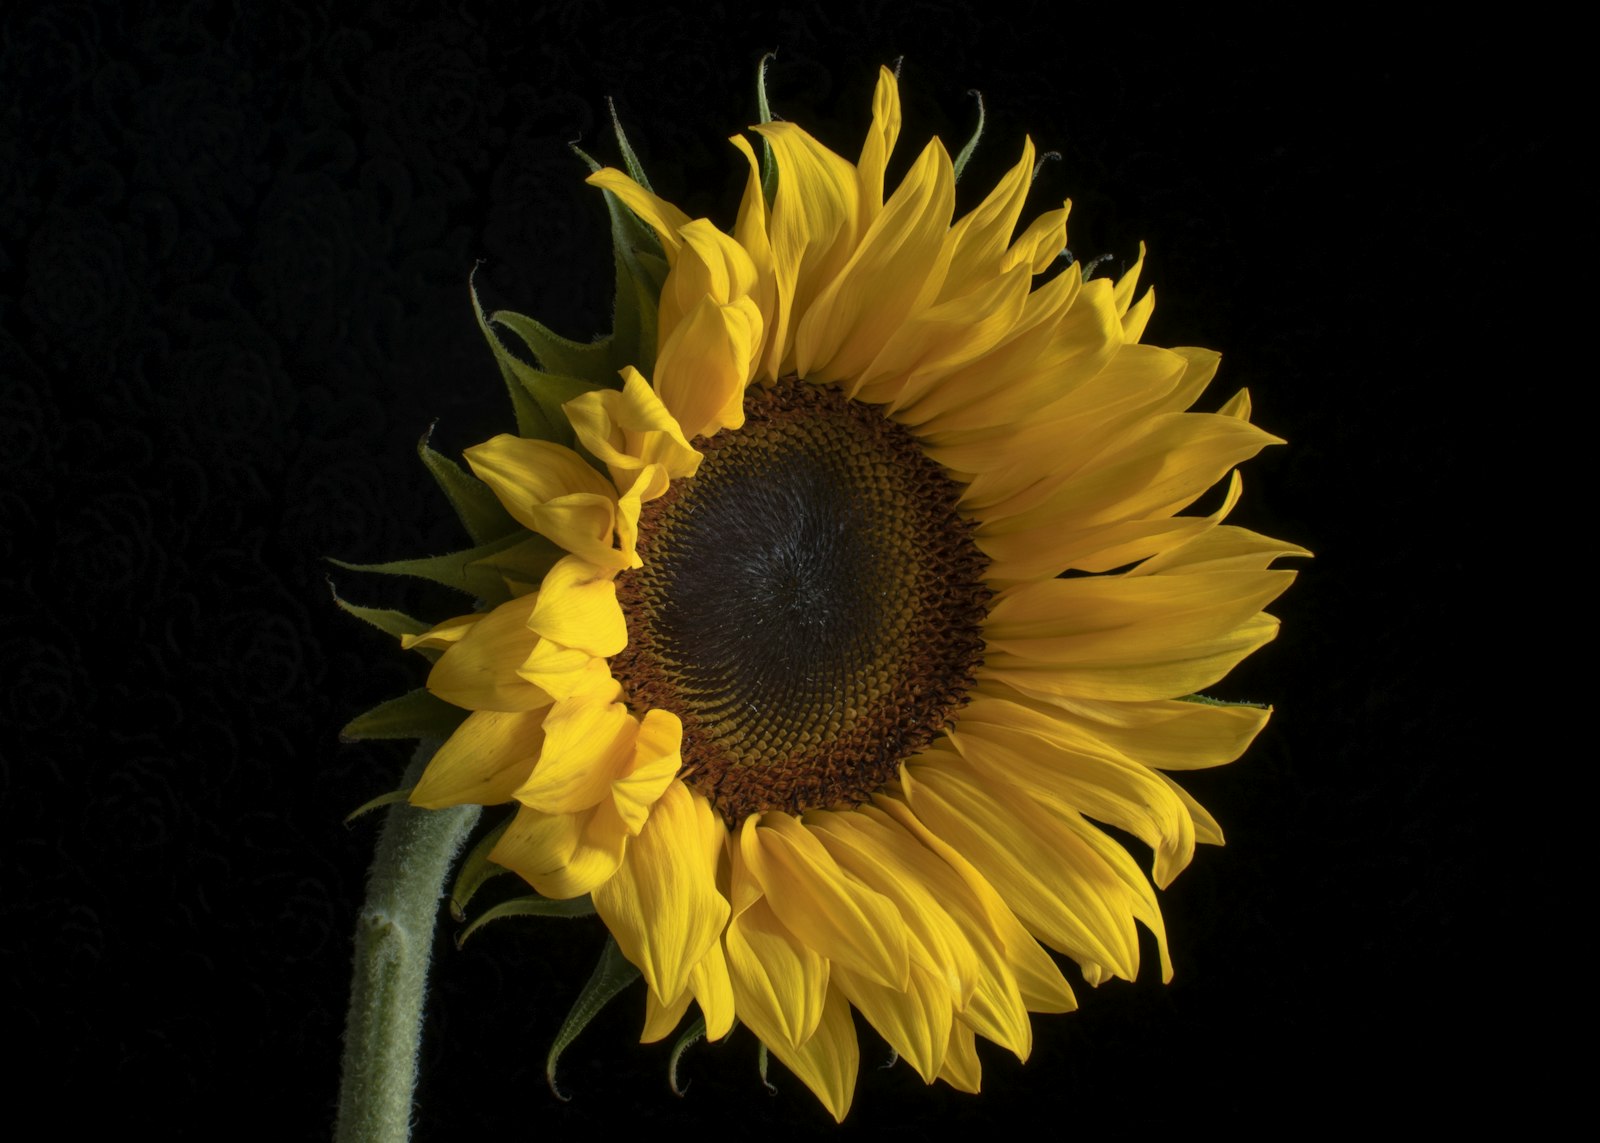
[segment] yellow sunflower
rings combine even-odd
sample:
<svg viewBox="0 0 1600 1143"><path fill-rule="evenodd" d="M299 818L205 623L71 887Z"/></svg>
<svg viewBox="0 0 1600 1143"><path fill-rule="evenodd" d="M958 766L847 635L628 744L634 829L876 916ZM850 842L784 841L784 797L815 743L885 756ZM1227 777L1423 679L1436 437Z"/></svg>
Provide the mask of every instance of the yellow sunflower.
<svg viewBox="0 0 1600 1143"><path fill-rule="evenodd" d="M1140 344L1154 296L1135 298L1139 263L1115 283L1061 268L1067 205L1016 231L1036 161L1032 146L977 208L954 222L954 164L934 138L887 199L883 176L902 121L894 75L882 71L860 160L846 161L790 122L757 126L777 170L769 196L751 142L733 138L750 171L732 233L684 213L617 169L591 177L655 231L665 258L653 364L562 405L577 447L504 434L466 452L472 469L515 520L561 549L547 575L495 609L449 620L406 643L439 653L427 689L469 713L410 796L417 806L517 803L491 858L552 899L586 895L648 987L644 1040L666 1036L695 1001L714 1040L740 1020L842 1120L850 1104L859 1060L852 1005L926 1081L979 1089L978 1035L1026 1058L1032 1013L1071 1010L1075 997L1046 946L1076 961L1089 984L1138 973L1137 922L1153 930L1169 977L1164 928L1151 882L1102 822L1151 847L1153 883L1164 887L1220 829L1166 773L1232 761L1266 722L1267 710L1193 700L1276 631L1264 608L1294 577L1270 563L1301 548L1222 523L1240 493L1237 472L1215 514L1177 515L1275 437L1251 425L1244 392L1213 413L1188 412L1218 367L1215 352Z"/></svg>

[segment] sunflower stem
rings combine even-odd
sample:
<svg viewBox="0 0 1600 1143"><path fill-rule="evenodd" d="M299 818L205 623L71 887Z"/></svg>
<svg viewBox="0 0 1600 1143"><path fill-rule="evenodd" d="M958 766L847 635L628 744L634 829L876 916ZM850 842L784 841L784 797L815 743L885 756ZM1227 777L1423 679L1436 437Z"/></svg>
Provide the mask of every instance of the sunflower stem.
<svg viewBox="0 0 1600 1143"><path fill-rule="evenodd" d="M433 811L398 805L389 808L369 873L367 898L357 920L351 1000L346 1025L340 1098L335 1133L336 1143L402 1143L409 1139L424 1002L436 920L450 867L482 811L476 805ZM401 786L414 786L440 743L426 740L419 744Z"/></svg>

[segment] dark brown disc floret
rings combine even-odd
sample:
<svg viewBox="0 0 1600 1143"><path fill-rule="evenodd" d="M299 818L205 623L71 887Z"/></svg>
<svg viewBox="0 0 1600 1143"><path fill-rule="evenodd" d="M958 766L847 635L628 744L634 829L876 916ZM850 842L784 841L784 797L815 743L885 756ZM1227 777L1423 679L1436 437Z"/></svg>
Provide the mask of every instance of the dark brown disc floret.
<svg viewBox="0 0 1600 1143"><path fill-rule="evenodd" d="M662 707L684 722L683 777L735 825L752 812L857 806L894 779L900 762L932 741L966 700L983 653L982 628L990 595L983 578L988 565L956 507L959 488L905 430L872 406L793 377L747 393L744 426L694 441L706 458L694 477L676 481L667 494L643 507L638 547L644 566L621 574L616 582L628 629L628 646L610 665L636 712Z"/></svg>

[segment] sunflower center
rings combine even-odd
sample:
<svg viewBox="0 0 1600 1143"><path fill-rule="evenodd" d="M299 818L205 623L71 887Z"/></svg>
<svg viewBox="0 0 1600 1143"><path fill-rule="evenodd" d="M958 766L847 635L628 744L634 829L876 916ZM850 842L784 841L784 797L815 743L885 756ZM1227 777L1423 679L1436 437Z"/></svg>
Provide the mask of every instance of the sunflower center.
<svg viewBox="0 0 1600 1143"><path fill-rule="evenodd" d="M990 594L982 578L988 565L956 510L958 488L904 430L867 405L793 377L747 393L744 427L694 441L706 457L697 473L643 508L638 545L644 566L617 577L630 642L611 667L636 709L665 708L684 722L683 776L733 824L756 812L857 806L896 777L898 763L931 741L966 699L983 651L981 632Z"/></svg>

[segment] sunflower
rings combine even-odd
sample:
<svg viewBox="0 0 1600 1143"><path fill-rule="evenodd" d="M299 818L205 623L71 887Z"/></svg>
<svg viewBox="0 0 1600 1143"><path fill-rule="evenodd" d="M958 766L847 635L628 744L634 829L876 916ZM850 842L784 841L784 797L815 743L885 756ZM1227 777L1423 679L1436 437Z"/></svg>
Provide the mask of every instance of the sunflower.
<svg viewBox="0 0 1600 1143"><path fill-rule="evenodd" d="M651 361L560 405L573 445L504 434L466 451L471 469L519 524L556 547L548 573L493 609L452 619L405 641L437 655L427 689L468 713L410 795L414 805L516 804L490 858L553 899L586 895L648 987L643 1039L663 1038L696 1003L713 1040L741 1021L842 1120L851 1101L859 1058L852 1006L927 1080L978 1090L977 1035L1027 1058L1031 1013L1072 1010L1075 996L1046 947L1075 961L1090 984L1139 972L1138 923L1155 933L1164 978L1172 973L1157 897L1202 842L1222 843L1216 822L1167 775L1236 759L1269 713L1195 698L1276 631L1263 609L1293 578L1270 563L1302 549L1223 523L1240 492L1236 466L1276 439L1252 424L1244 392L1213 413L1188 412L1217 369L1215 352L1141 344L1154 295L1135 296L1142 258L1115 283L1063 264L1067 204L1017 230L1036 160L1032 145L978 207L954 222L955 164L934 138L886 198L884 173L902 122L895 77L882 71L860 160L848 162L787 121L756 126L777 176L767 190L752 143L733 138L750 170L732 233L688 215L615 168L590 177L654 231L665 259ZM1131 834L1154 853L1150 878L1103 825ZM1225 476L1227 493L1211 515L1178 515Z"/></svg>

